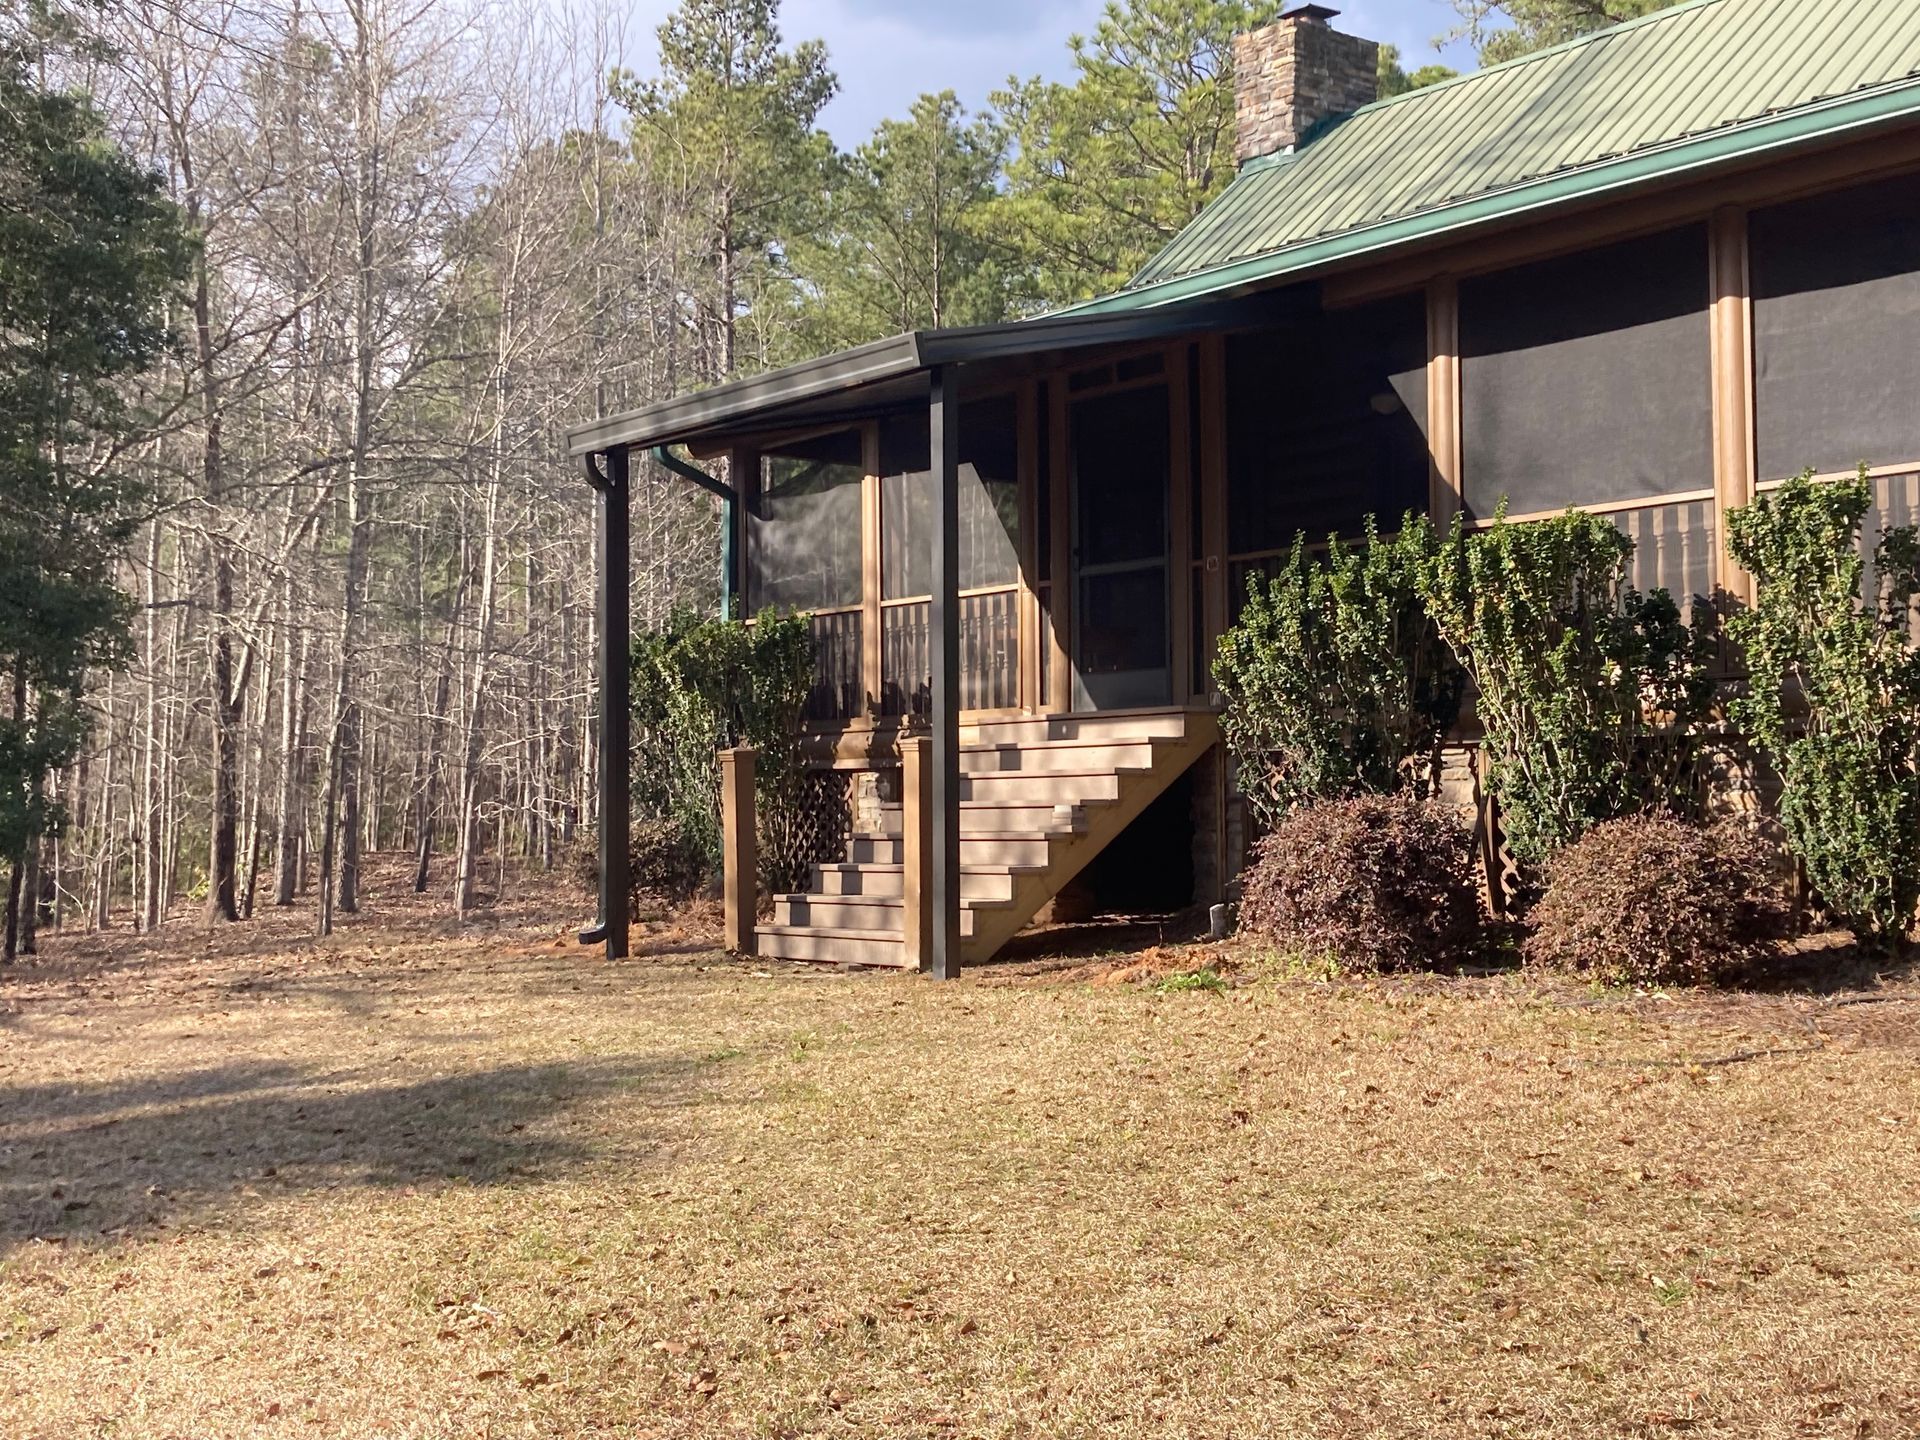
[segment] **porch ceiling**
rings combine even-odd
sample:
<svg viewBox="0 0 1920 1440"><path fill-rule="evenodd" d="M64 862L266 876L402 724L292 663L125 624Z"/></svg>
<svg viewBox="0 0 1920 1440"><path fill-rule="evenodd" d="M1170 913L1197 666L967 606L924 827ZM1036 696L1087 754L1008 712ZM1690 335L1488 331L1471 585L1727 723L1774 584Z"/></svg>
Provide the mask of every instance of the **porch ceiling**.
<svg viewBox="0 0 1920 1440"><path fill-rule="evenodd" d="M705 442L757 430L857 418L925 403L927 372L942 367L991 368L1155 340L1272 323L1299 301L1281 293L1250 300L1212 300L1111 315L1059 315L992 326L916 331L678 397L571 428L566 434L571 455L587 455L615 449Z"/></svg>

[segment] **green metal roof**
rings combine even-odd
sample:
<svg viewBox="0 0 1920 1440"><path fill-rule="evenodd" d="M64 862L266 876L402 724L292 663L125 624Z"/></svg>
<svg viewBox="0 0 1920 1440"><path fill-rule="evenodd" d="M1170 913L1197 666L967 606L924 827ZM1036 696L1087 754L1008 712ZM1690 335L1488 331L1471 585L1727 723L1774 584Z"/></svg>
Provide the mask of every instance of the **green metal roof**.
<svg viewBox="0 0 1920 1440"><path fill-rule="evenodd" d="M1370 105L1308 140L1298 151L1253 163L1121 292L1077 309L1096 311L1160 304L1274 277L1505 214L1920 112L1920 4L1915 0L1692 0L1686 4L1458 79Z"/></svg>

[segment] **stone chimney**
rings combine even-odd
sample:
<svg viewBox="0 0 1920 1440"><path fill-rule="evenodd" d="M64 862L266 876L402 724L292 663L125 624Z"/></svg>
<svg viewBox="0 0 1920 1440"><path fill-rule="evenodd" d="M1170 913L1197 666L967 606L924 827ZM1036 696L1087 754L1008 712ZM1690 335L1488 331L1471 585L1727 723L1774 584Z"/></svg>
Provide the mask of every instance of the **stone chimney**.
<svg viewBox="0 0 1920 1440"><path fill-rule="evenodd" d="M1339 12L1318 4L1304 4L1284 12L1277 21L1261 29L1236 35L1233 41L1237 133L1236 158L1240 163L1294 149L1322 122L1349 113L1377 99L1378 43L1333 30L1328 22Z"/></svg>

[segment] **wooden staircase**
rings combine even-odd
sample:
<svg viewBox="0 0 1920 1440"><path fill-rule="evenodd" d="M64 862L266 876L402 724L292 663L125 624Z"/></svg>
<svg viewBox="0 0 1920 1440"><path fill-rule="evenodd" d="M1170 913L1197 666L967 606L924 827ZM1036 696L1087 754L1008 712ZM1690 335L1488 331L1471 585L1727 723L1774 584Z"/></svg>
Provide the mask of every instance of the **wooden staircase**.
<svg viewBox="0 0 1920 1440"><path fill-rule="evenodd" d="M986 961L1218 740L1217 722L1204 710L1161 709L978 722L961 727L961 819L962 963ZM773 921L756 927L756 952L764 957L902 968L905 964L901 806L883 806L881 829L852 835L844 861L814 867L808 892L775 896Z"/></svg>

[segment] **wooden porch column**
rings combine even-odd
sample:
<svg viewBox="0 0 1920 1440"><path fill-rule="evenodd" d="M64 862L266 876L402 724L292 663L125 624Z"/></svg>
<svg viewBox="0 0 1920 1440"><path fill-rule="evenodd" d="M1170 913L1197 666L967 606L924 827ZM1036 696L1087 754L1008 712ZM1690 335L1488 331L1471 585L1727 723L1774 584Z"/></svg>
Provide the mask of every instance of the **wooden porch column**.
<svg viewBox="0 0 1920 1440"><path fill-rule="evenodd" d="M1757 482L1754 428L1752 309L1749 277L1747 214L1742 208L1727 207L1713 213L1710 225L1711 345L1717 586L1733 599L1750 604L1754 597L1753 578L1734 562L1728 544L1728 513L1752 502Z"/></svg>
<svg viewBox="0 0 1920 1440"><path fill-rule="evenodd" d="M878 713L884 688L882 634L882 495L878 426L870 423L862 428L863 477L861 499L861 711L856 720L863 724Z"/></svg>
<svg viewBox="0 0 1920 1440"><path fill-rule="evenodd" d="M629 510L630 456L624 447L607 452L604 479L588 456L588 475L595 491L595 551L599 585L597 622L599 634L599 825L600 915L595 927L580 938L603 940L608 960L623 958L629 954L630 718L629 590L630 586Z"/></svg>
<svg viewBox="0 0 1920 1440"><path fill-rule="evenodd" d="M1038 571L1038 490L1041 465L1039 446L1038 383L1031 378L1021 383L1016 400L1018 524L1018 705L1029 714L1045 710L1045 698L1041 693L1041 645L1048 642L1042 632L1042 613L1035 582Z"/></svg>
<svg viewBox="0 0 1920 1440"><path fill-rule="evenodd" d="M731 619L750 620L752 616L749 600L749 550L750 522L760 505L760 456L751 448L736 446L728 451L729 476L735 492L735 500L728 510L731 521L733 601L730 609Z"/></svg>
<svg viewBox="0 0 1920 1440"><path fill-rule="evenodd" d="M931 881L933 814L931 790L932 772L932 742L929 736L915 735L900 740L901 760L903 923L906 963L925 972L932 963L934 909L932 904Z"/></svg>
<svg viewBox="0 0 1920 1440"><path fill-rule="evenodd" d="M1175 346L1168 354L1169 428L1172 439L1168 502L1169 664L1171 669L1170 698L1182 703L1194 695L1193 622L1193 502L1194 408L1191 383L1190 344Z"/></svg>
<svg viewBox="0 0 1920 1440"><path fill-rule="evenodd" d="M1444 277L1432 281L1427 292L1429 350L1428 379L1428 436L1430 451L1430 488L1429 513L1436 527L1444 531L1464 508L1462 449L1461 368L1457 281Z"/></svg>
<svg viewBox="0 0 1920 1440"><path fill-rule="evenodd" d="M1216 334L1200 341L1199 391L1192 409L1200 430L1200 484L1203 567L1204 641L1209 658L1227 626L1230 609L1228 550L1226 422L1226 340ZM1210 666L1202 693L1212 695Z"/></svg>
<svg viewBox="0 0 1920 1440"><path fill-rule="evenodd" d="M932 588L930 611L931 707L930 848L929 883L931 937L926 968L936 979L957 979L961 963L960 943L959 734L960 677L958 514L958 398L955 372L949 367L935 367L929 371L930 457L935 479Z"/></svg>
<svg viewBox="0 0 1920 1440"><path fill-rule="evenodd" d="M1047 713L1070 713L1073 703L1073 678L1071 660L1072 613L1075 589L1072 568L1072 488L1069 472L1071 453L1067 376L1062 371L1048 384L1049 430L1050 579L1047 634L1042 641L1050 646L1048 694L1043 698Z"/></svg>
<svg viewBox="0 0 1920 1440"><path fill-rule="evenodd" d="M719 750L723 830L724 945L732 953L751 956L756 951L757 887L757 843L755 801L755 752L750 746Z"/></svg>

